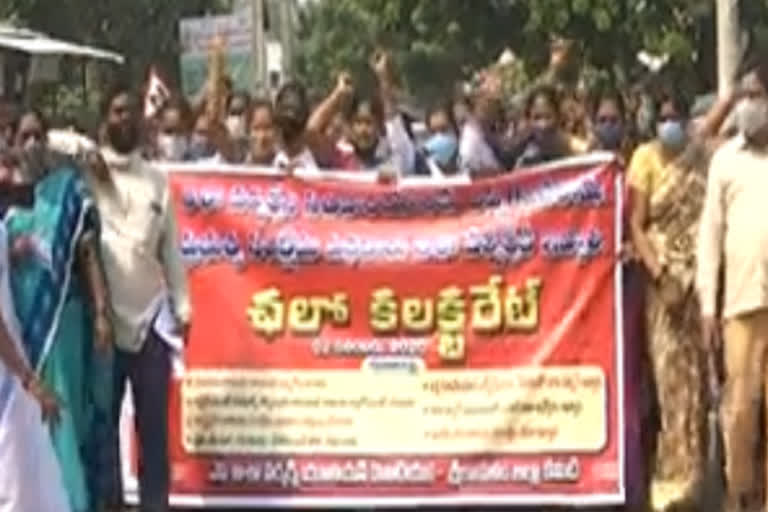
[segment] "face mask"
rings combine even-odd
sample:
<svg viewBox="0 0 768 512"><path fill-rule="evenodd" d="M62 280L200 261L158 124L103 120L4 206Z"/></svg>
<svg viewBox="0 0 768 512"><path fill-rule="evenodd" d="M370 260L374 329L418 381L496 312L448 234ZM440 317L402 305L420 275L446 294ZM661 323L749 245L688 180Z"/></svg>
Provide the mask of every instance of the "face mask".
<svg viewBox="0 0 768 512"><path fill-rule="evenodd" d="M685 143L686 137L686 133L682 122L674 120L670 120L659 123L657 130L659 139L663 146L669 149L680 149Z"/></svg>
<svg viewBox="0 0 768 512"><path fill-rule="evenodd" d="M133 123L125 124L111 124L107 126L107 136L109 143L115 151L121 154L127 154L132 152L138 147L139 138L138 127Z"/></svg>
<svg viewBox="0 0 768 512"><path fill-rule="evenodd" d="M534 122L531 127L534 141L539 144L546 145L547 143L552 141L556 133L556 129L555 125L548 122Z"/></svg>
<svg viewBox="0 0 768 512"><path fill-rule="evenodd" d="M160 156L161 159L169 161L182 161L187 151L188 144L186 138L180 135L164 134L159 134L157 140L157 144Z"/></svg>
<svg viewBox="0 0 768 512"><path fill-rule="evenodd" d="M189 146L189 154L192 159L200 159L213 157L216 151L214 147L205 136L198 134L194 134L191 138Z"/></svg>
<svg viewBox="0 0 768 512"><path fill-rule="evenodd" d="M754 136L764 128L768 122L768 101L761 99L745 99L740 102L736 111L736 118L739 129L743 135L749 138Z"/></svg>
<svg viewBox="0 0 768 512"><path fill-rule="evenodd" d="M227 117L225 124L228 131L230 135L234 138L243 138L246 134L246 130L245 121L243 117L238 115L231 115Z"/></svg>
<svg viewBox="0 0 768 512"><path fill-rule="evenodd" d="M430 137L426 142L424 147L429 156L441 167L448 166L452 163L458 151L458 141L455 135L451 134L439 133Z"/></svg>
<svg viewBox="0 0 768 512"><path fill-rule="evenodd" d="M611 150L616 150L620 148L624 135L623 126L621 122L607 121L606 122L596 123L594 131L596 137L600 144L602 149Z"/></svg>

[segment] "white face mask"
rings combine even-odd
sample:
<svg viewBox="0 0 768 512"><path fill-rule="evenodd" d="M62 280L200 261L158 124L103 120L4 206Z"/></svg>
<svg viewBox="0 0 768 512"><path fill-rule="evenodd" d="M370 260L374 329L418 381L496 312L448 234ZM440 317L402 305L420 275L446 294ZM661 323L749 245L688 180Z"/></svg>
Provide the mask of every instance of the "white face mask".
<svg viewBox="0 0 768 512"><path fill-rule="evenodd" d="M747 137L752 137L765 128L768 123L768 100L762 98L758 99L747 98L741 101L737 107L736 112L736 118L738 127L741 133Z"/></svg>
<svg viewBox="0 0 768 512"><path fill-rule="evenodd" d="M186 138L180 135L170 134L158 134L157 143L160 159L170 161L182 161L188 148L188 143Z"/></svg>
<svg viewBox="0 0 768 512"><path fill-rule="evenodd" d="M244 138L246 135L246 130L245 121L243 117L238 115L229 115L226 120L226 127L230 135L235 138Z"/></svg>

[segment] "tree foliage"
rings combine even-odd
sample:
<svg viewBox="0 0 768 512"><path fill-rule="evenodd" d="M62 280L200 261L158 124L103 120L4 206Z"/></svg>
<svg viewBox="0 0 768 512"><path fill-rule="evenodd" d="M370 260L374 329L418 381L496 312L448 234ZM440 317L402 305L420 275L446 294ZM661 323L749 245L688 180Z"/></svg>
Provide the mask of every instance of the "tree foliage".
<svg viewBox="0 0 768 512"><path fill-rule="evenodd" d="M511 30L520 10L513 2L458 0L331 0L311 4L305 13L303 34L298 68L309 82L316 85L328 84L333 74L345 69L352 72L364 83L368 58L375 48L384 47L392 52L407 84L427 98L445 92L457 77L469 73L471 69L468 64L488 61L500 53L506 44L519 41L522 35Z"/></svg>
<svg viewBox="0 0 768 512"><path fill-rule="evenodd" d="M502 49L509 47L527 63L529 74L536 75L546 64L550 37L557 35L573 39L579 47L583 65L608 72L619 79L629 81L638 67L636 58L639 51L669 56L671 68L687 81L689 87L710 87L714 85L715 63L714 2L701 0L482 0L319 0L306 8L299 69L312 84L327 84L330 76L342 68L363 74L368 53L377 45L387 46L394 53L412 88L428 97L448 91L455 80L469 77L473 71L486 66L496 59ZM743 2L743 16L748 27L765 27L768 16L768 2L764 0Z"/></svg>

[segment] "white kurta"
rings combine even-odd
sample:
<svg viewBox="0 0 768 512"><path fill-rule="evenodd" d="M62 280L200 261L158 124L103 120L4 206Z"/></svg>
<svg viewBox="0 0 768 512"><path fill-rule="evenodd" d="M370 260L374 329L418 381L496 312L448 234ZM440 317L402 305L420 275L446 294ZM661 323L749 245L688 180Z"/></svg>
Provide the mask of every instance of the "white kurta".
<svg viewBox="0 0 768 512"><path fill-rule="evenodd" d="M19 380L9 372L6 366L0 360L0 512L68 512L70 508L59 467L47 429L42 422L39 405L23 388ZM20 341L20 331L13 305L9 282L7 235L4 224L0 220L0 314L19 352L23 353Z"/></svg>

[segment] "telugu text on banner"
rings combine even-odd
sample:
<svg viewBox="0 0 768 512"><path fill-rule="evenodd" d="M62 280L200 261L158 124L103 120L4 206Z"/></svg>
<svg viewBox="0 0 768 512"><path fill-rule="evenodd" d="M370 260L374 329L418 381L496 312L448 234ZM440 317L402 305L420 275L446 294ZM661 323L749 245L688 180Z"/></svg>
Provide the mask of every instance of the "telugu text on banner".
<svg viewBox="0 0 768 512"><path fill-rule="evenodd" d="M339 181L308 181L251 174L179 169L171 173L183 254L188 265L195 317L182 375L173 388L171 418L173 493L177 504L300 506L309 503L330 506L504 504L615 504L624 501L623 420L620 283L615 254L620 233L617 165L600 158L569 162L456 187L398 187Z"/></svg>

